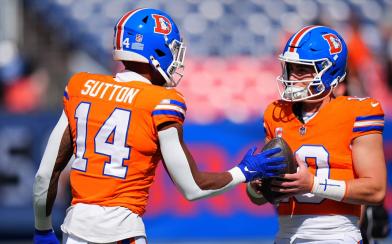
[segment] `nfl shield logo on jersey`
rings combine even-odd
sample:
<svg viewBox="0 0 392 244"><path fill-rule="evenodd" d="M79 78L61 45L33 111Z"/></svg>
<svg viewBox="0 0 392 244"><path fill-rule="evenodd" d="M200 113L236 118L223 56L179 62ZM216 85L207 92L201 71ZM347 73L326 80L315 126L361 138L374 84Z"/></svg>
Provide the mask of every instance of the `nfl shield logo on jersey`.
<svg viewBox="0 0 392 244"><path fill-rule="evenodd" d="M304 136L306 133L306 128L303 124L299 129L299 132L301 136Z"/></svg>
<svg viewBox="0 0 392 244"><path fill-rule="evenodd" d="M172 29L171 23L169 19L166 17L162 15L156 14L154 14L152 15L155 21L155 25L154 32L157 33L167 35L171 33Z"/></svg>

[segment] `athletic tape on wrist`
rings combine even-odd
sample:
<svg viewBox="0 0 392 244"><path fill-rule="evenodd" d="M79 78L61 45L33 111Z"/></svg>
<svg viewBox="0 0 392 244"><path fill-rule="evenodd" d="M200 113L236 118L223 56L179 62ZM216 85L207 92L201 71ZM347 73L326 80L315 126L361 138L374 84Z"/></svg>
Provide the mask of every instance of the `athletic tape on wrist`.
<svg viewBox="0 0 392 244"><path fill-rule="evenodd" d="M321 178L315 176L314 179L313 187L311 193L312 193L316 196L331 199L337 201L342 201L345 195L346 189L346 185L345 181L339 180L335 180L324 178L319 177Z"/></svg>

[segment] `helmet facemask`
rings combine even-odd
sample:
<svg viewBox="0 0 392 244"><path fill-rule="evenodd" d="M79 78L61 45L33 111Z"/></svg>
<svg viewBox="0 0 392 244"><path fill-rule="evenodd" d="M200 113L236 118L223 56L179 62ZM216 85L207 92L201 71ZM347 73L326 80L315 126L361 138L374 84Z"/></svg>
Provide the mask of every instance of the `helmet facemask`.
<svg viewBox="0 0 392 244"><path fill-rule="evenodd" d="M168 81L168 86L177 86L181 80L183 76L184 68L184 63L186 48L183 42L181 41L173 40L169 46L171 52L173 56L173 60L171 64L169 66L167 70L167 72L170 78L171 81L170 85Z"/></svg>
<svg viewBox="0 0 392 244"><path fill-rule="evenodd" d="M281 54L279 58L282 64L282 74L277 77L278 85L278 89L282 100L292 102L303 101L305 100L310 102L315 101L320 101L319 96L323 94L327 89L335 86L334 84L327 88L322 81L322 77L325 72L333 65L327 58L317 60L313 60L295 59L285 57ZM294 80L290 80L290 64L294 64L303 65L311 67L311 70L314 70L314 77L312 78Z"/></svg>
<svg viewBox="0 0 392 244"><path fill-rule="evenodd" d="M183 76L184 68L184 63L186 48L183 42L178 40L174 39L171 43L167 44L171 53L173 60L166 70L166 72L163 70L158 60L153 56L149 56L152 63L166 81L166 87L174 87L178 85L181 80ZM166 44L167 42L167 37L165 36Z"/></svg>

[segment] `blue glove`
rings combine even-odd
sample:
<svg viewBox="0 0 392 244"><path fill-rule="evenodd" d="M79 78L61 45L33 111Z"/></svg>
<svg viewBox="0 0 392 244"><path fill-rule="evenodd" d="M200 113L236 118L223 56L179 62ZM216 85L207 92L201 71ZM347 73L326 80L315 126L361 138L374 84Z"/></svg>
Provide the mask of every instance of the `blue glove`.
<svg viewBox="0 0 392 244"><path fill-rule="evenodd" d="M34 244L60 244L60 243L52 229L48 230L39 231L41 230L35 230L33 241Z"/></svg>
<svg viewBox="0 0 392 244"><path fill-rule="evenodd" d="M281 156L277 157L270 157L282 150L279 148L272 148L257 154L254 154L256 150L256 147L254 147L248 150L248 151L242 160L238 165L242 172L245 176L247 182L248 182L256 178L264 178L275 177L285 173L285 169L287 166L287 164L283 162L285 161L285 157Z"/></svg>

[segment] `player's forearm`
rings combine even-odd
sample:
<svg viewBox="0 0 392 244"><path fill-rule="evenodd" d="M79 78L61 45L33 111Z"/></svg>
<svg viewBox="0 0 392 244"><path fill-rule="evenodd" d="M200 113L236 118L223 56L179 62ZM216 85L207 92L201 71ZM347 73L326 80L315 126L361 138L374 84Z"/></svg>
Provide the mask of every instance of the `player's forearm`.
<svg viewBox="0 0 392 244"><path fill-rule="evenodd" d="M381 204L384 200L386 193L386 185L379 181L379 179L365 178L361 178L352 180L346 182L347 188L343 201L346 202L358 204L374 205Z"/></svg>
<svg viewBox="0 0 392 244"><path fill-rule="evenodd" d="M51 214L46 212L47 207L47 203L48 191L53 171L54 171L56 159L58 154L63 134L68 125L68 121L64 112L63 112L57 124L53 130L50 136L43 156L41 161L40 166L36 175L33 187L33 203L35 218L35 225L36 229L41 230L47 230L52 228L51 219Z"/></svg>
<svg viewBox="0 0 392 244"><path fill-rule="evenodd" d="M362 204L366 204L368 205L381 203L385 197L387 184L386 165L384 156L382 134L368 134L355 138L352 144L352 149L353 165L357 178L347 182L347 192L345 197L346 201Z"/></svg>
<svg viewBox="0 0 392 244"><path fill-rule="evenodd" d="M189 166L192 176L198 186L202 190L215 190L220 189L226 186L232 182L235 176L233 172L225 171L227 172L203 172L199 171L197 165L189 151L186 146L181 143L181 149L178 150L181 154L181 150L182 150L185 155L184 159L187 161L182 164Z"/></svg>
<svg viewBox="0 0 392 244"><path fill-rule="evenodd" d="M39 175L36 175L33 190L33 204L35 220L35 228L39 230L47 230L52 229L51 215L47 215L46 213L46 209L47 191L49 183L49 180L46 180L46 177L43 177Z"/></svg>
<svg viewBox="0 0 392 244"><path fill-rule="evenodd" d="M384 184L378 179L366 178L359 178L347 181L341 180L334 180L315 176L311 193L319 197L331 199L337 201L341 201L349 203L358 204L364 204L369 205L376 204L380 204L384 199L386 191L386 187L383 187Z"/></svg>
<svg viewBox="0 0 392 244"><path fill-rule="evenodd" d="M207 173L198 171L196 165L191 158L186 148L184 149L180 141L177 129L173 127L161 131L158 133L161 147L161 152L169 174L175 183L179 188L185 197L189 200L194 200L218 194L231 188L240 183L245 181L245 178L240 169L236 167L227 172L217 173Z"/></svg>
<svg viewBox="0 0 392 244"><path fill-rule="evenodd" d="M195 180L196 184L198 185L200 189L205 190L210 190L219 189L225 186L230 183L233 179L232 175L228 172L216 173L206 172L202 172L198 171L194 173L192 171L192 175Z"/></svg>
<svg viewBox="0 0 392 244"><path fill-rule="evenodd" d="M189 200L195 200L199 199L213 196L224 192L243 182L242 179L242 174L240 170L236 167L226 172L218 173L200 173L196 180L194 177L194 184L191 179L191 181L178 181L180 187L184 193L184 196Z"/></svg>

